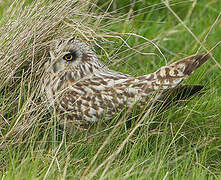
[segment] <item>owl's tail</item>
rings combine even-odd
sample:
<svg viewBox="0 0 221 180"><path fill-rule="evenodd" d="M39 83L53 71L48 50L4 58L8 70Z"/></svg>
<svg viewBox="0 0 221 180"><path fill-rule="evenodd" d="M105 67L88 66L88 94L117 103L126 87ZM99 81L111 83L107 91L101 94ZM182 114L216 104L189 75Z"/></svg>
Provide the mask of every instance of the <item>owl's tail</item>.
<svg viewBox="0 0 221 180"><path fill-rule="evenodd" d="M199 55L194 55L181 60L174 63L170 65L161 67L160 69L155 72L151 74L138 77L138 78L143 84L146 80L146 83L151 84L152 90L154 91L159 90L163 90L173 88L177 86L179 84L195 70L208 60L210 56L209 54L197 54Z"/></svg>
<svg viewBox="0 0 221 180"><path fill-rule="evenodd" d="M208 54L197 54L199 55L195 55L184 59L177 62L173 64L170 65L179 66L179 64L184 64L184 68L183 73L185 75L189 75L196 69L202 65L204 63L210 58L210 55Z"/></svg>
<svg viewBox="0 0 221 180"><path fill-rule="evenodd" d="M170 107L179 103L187 102L190 98L198 94L204 94L200 91L205 87L201 85L180 85L175 88L170 89L163 91L161 96L160 97L154 104L154 109L162 111L169 108Z"/></svg>

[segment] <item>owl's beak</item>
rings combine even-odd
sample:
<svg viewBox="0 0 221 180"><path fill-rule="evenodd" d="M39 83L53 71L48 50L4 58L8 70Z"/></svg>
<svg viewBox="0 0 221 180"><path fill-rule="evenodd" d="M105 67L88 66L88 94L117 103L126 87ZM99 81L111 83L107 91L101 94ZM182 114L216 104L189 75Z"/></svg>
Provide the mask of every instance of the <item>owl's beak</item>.
<svg viewBox="0 0 221 180"><path fill-rule="evenodd" d="M52 67L53 72L56 73L57 72L57 68L56 64L53 64Z"/></svg>
<svg viewBox="0 0 221 180"><path fill-rule="evenodd" d="M52 69L55 74L57 72L57 68L55 63L52 64ZM53 52L51 51L49 51L51 57L51 61L53 59L54 60L56 58Z"/></svg>

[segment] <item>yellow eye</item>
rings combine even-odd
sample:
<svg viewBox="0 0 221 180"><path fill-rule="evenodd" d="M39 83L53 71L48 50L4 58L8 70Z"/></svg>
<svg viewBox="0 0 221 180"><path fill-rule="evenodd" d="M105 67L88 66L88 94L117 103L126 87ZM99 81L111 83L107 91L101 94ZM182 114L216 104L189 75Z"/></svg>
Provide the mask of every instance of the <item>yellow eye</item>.
<svg viewBox="0 0 221 180"><path fill-rule="evenodd" d="M70 54L66 55L65 54L64 59L67 61L71 61L73 58L74 57Z"/></svg>
<svg viewBox="0 0 221 180"><path fill-rule="evenodd" d="M67 61L72 61L77 59L77 53L74 51L69 52L71 53L67 53L67 54L63 56L63 59Z"/></svg>

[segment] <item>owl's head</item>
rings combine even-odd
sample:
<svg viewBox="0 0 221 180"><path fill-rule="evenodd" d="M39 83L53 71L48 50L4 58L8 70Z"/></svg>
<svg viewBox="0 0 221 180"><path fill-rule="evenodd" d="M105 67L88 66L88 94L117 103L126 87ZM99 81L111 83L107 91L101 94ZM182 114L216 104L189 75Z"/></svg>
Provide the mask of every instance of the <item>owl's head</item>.
<svg viewBox="0 0 221 180"><path fill-rule="evenodd" d="M98 59L94 51L85 43L75 39L76 38L72 38L68 39L60 39L56 40L56 42L52 44L50 51L50 63L52 72L56 73L63 72L75 71L83 66L97 67L102 66L101 62Z"/></svg>

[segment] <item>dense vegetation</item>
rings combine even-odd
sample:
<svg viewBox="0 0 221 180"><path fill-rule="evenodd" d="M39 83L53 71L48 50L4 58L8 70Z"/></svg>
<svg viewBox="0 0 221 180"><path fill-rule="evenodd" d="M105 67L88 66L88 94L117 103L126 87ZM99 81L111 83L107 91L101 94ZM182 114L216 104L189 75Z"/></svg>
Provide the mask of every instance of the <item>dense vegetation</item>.
<svg viewBox="0 0 221 180"><path fill-rule="evenodd" d="M105 0L84 2L59 0L51 1L16 0L12 1L0 2L0 41L1 45L0 58L0 175L2 179L126 179L221 179L221 172L221 59L221 50L220 46L221 38L221 25L220 20L221 0L181 0L162 1L158 0L118 1ZM40 85L43 72L43 66L48 56L48 44L51 40L61 37L71 37L74 36L88 42L94 47L99 57L105 63L113 69L136 76L153 72L161 66L196 53L211 52L212 58L183 83L188 84L205 84L202 95L193 98L188 102L174 107L166 111L152 114L134 114L132 118L125 114L121 114L111 121L105 128L99 124L91 131L82 132L77 130L69 131L63 131L59 126L59 120L55 116L54 110L48 107L46 102L41 99ZM127 127L126 122L132 119L131 127Z"/></svg>

